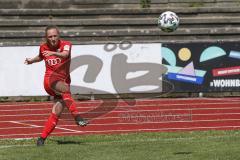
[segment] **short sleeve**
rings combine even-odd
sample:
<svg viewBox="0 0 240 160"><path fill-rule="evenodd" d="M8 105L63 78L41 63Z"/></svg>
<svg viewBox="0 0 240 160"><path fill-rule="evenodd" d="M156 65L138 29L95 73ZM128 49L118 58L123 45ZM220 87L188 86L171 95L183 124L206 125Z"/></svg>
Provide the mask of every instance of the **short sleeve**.
<svg viewBox="0 0 240 160"><path fill-rule="evenodd" d="M65 44L64 43L63 50L64 51L69 51L70 53L71 49L71 43L70 42Z"/></svg>

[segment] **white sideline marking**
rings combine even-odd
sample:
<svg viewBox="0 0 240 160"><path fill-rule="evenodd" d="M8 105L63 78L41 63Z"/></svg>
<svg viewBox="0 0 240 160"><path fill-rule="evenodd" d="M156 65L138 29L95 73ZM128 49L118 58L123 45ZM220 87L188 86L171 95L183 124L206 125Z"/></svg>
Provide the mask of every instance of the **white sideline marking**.
<svg viewBox="0 0 240 160"><path fill-rule="evenodd" d="M164 131L175 130L184 131L189 130L206 129L213 129L230 128L240 128L240 126L219 126L217 127L197 127L181 128L169 128L153 129L141 129L125 130L111 130L95 131L84 131L84 133L113 133L124 132L128 132L145 131L149 131L147 132L154 131ZM4 135L0 135L0 137L4 137L17 136L28 136L32 137L34 135L39 135L39 133L34 133L30 134L12 134ZM53 132L52 135L55 135L70 134L74 132Z"/></svg>
<svg viewBox="0 0 240 160"><path fill-rule="evenodd" d="M86 144L99 145L103 145L117 143L130 143L147 142L161 142L178 141L183 141L198 140L202 138L207 139L211 139L228 138L232 138L228 136L230 135L224 135L220 136L215 136L197 137L187 137L165 138L161 138L163 137L157 138L149 138L145 139L127 140L122 140L120 141L118 140L106 142L105 141L99 142L86 142ZM32 145L30 144L28 145L2 145L1 144L0 149L10 148L19 147L32 147L36 145ZM53 144L48 144L48 146L56 146ZM234 137L239 137L239 135L234 135Z"/></svg>
<svg viewBox="0 0 240 160"><path fill-rule="evenodd" d="M0 148L1 149L9 148L20 147L25 147L34 146L36 145L1 145Z"/></svg>

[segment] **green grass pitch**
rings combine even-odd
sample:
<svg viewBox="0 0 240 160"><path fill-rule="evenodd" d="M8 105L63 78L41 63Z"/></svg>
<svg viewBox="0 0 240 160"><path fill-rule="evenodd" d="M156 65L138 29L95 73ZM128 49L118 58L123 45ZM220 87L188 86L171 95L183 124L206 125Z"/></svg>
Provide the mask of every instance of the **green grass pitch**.
<svg viewBox="0 0 240 160"><path fill-rule="evenodd" d="M240 159L239 148L240 150L240 131L236 130L237 131L209 131L187 132L173 132L151 133L138 133L111 135L93 135L83 136L61 137L50 137L46 142L44 147L36 147L35 144L36 139L16 140L8 139L0 140L0 160L235 160Z"/></svg>

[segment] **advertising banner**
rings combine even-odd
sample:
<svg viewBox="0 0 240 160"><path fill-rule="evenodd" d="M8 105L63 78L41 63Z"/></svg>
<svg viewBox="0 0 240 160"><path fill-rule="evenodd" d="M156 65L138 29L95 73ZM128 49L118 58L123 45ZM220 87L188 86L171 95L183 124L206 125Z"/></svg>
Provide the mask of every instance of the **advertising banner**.
<svg viewBox="0 0 240 160"><path fill-rule="evenodd" d="M203 42L205 43L176 43L162 44L162 50L163 64L168 68L168 72L165 74L164 79L174 85L174 92L198 92L203 91L207 92L216 91L240 91L240 42L223 42L209 43Z"/></svg>

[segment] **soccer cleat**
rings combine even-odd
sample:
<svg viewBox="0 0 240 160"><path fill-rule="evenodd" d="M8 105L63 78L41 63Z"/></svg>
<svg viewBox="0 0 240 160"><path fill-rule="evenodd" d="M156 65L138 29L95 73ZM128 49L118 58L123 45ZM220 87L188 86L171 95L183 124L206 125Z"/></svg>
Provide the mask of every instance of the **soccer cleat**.
<svg viewBox="0 0 240 160"><path fill-rule="evenodd" d="M44 139L41 137L40 136L37 140L37 146L44 146L44 143L45 139Z"/></svg>
<svg viewBox="0 0 240 160"><path fill-rule="evenodd" d="M78 115L77 117L76 115L75 121L77 125L82 126L83 127L88 125L86 124L90 123L88 121L83 119L83 118Z"/></svg>

